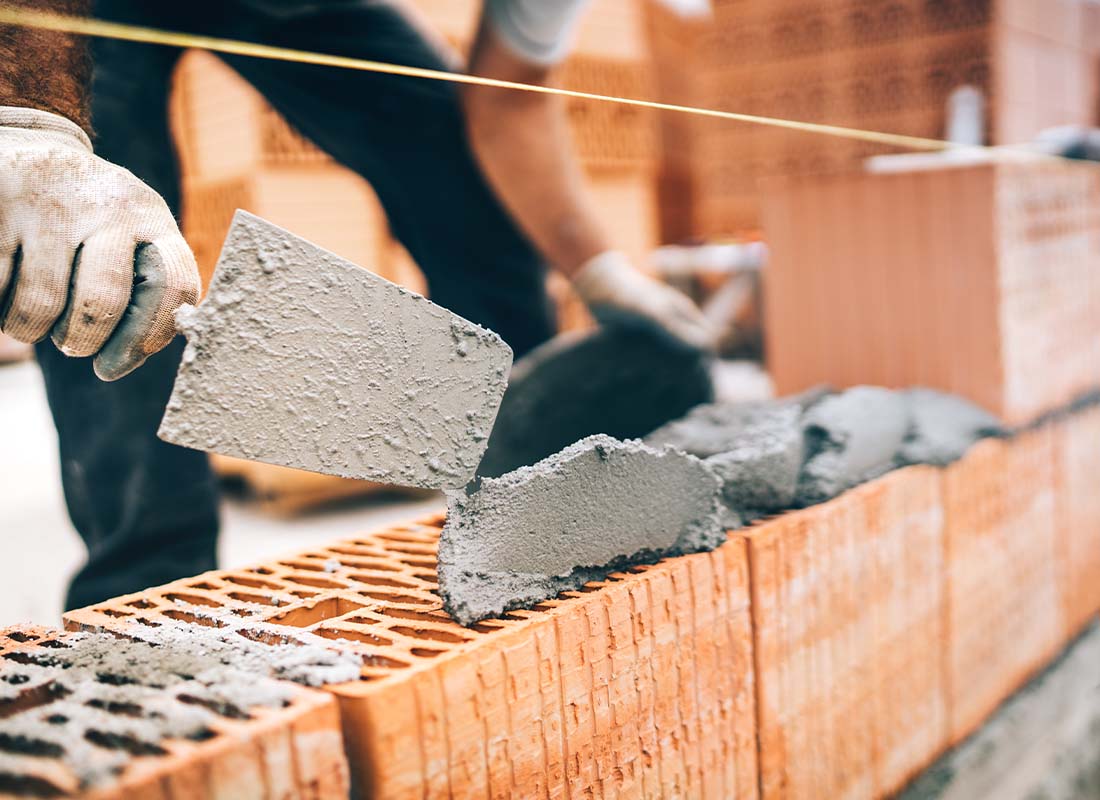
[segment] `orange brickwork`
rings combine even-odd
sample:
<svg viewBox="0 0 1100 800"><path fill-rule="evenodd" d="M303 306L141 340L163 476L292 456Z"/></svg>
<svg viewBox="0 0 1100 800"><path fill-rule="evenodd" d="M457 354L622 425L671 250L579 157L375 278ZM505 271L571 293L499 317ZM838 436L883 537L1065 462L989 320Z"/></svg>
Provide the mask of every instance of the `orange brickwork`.
<svg viewBox="0 0 1100 800"><path fill-rule="evenodd" d="M766 273L765 320L767 362L779 394L792 393L823 382L841 388L865 383L899 388L920 385L959 394L1013 423L1026 423L1100 384L1100 171L1085 165L1033 162L919 169L893 174L863 174L778 181L768 187L765 233L772 252Z"/></svg>
<svg viewBox="0 0 1100 800"><path fill-rule="evenodd" d="M761 794L763 798L880 797L892 794L947 746L947 735L942 673L943 623L942 517L938 471L918 467L897 471L818 506L782 515L746 530L750 556L759 724Z"/></svg>
<svg viewBox="0 0 1100 800"><path fill-rule="evenodd" d="M1057 652L1069 638L1060 598L1055 506L1054 433L1049 426L1020 435L1010 442L989 440L978 443L969 454L943 472L947 601L946 646L948 701L953 743L970 734L1004 700Z"/></svg>
<svg viewBox="0 0 1100 800"><path fill-rule="evenodd" d="M0 798L33 797L70 797L85 800L184 800L188 798L301 798L338 800L348 795L348 771L340 743L339 715L333 698L319 691L284 683L293 696L283 708L252 707L242 710L222 711L198 739L164 739L153 743L116 734L94 735L102 724L92 712L85 740L93 745L83 757L86 769L101 757L105 762L121 749L132 753L109 785L86 788L80 777L49 744L17 736L0 737ZM50 664L50 657L69 645L69 634L35 626L19 626L0 630L0 654L9 683L19 686L20 664ZM53 725L70 722L66 717L51 717L53 704L65 698L65 692L52 691L47 682L0 704L0 720L33 715ZM105 701L94 707L99 714L126 720L142 713L142 707ZM100 674L96 679L108 687L113 676ZM171 700L186 712L187 698ZM156 713L165 713L166 693Z"/></svg>
<svg viewBox="0 0 1100 800"><path fill-rule="evenodd" d="M1055 426L1056 524L1059 566L1058 579L1063 596L1068 635L1074 635L1100 613L1100 407L1094 407L1059 420Z"/></svg>
<svg viewBox="0 0 1100 800"><path fill-rule="evenodd" d="M743 541L736 537L717 551L635 568L538 606L464 629L448 618L436 593L435 553L442 517L424 523L402 526L246 570L213 572L65 615L69 628L121 631L132 625L211 624L258 640L320 643L361 654L364 665L360 682L328 687L339 700L349 762L359 795L389 798L462 796L565 797L597 796L746 798L756 796L754 697L747 560Z"/></svg>

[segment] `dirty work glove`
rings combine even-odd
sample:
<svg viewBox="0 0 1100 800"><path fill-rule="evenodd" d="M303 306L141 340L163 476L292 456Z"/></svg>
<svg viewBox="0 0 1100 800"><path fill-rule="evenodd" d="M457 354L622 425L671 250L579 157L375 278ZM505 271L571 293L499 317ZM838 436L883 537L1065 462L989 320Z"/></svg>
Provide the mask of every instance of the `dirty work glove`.
<svg viewBox="0 0 1100 800"><path fill-rule="evenodd" d="M22 342L36 342L50 335L60 350L70 356L95 356L93 365L98 376L108 381L123 377L169 343L175 334L173 315L178 306L197 301L200 285L196 263L163 199L133 174L94 155L87 135L75 124L55 114L31 109L0 106L0 330Z"/></svg>
<svg viewBox="0 0 1100 800"><path fill-rule="evenodd" d="M712 328L699 309L686 295L635 269L623 253L608 251L591 259L583 265L573 280L574 288L599 322L614 324L641 320L656 324L672 335L695 348L707 350L714 348L716 336Z"/></svg>

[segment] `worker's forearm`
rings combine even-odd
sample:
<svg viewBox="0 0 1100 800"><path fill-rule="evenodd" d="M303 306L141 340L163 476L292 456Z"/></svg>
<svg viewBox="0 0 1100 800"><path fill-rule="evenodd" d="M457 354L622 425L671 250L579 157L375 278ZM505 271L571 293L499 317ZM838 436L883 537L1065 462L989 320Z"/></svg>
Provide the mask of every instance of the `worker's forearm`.
<svg viewBox="0 0 1100 800"><path fill-rule="evenodd" d="M467 87L464 98L471 144L486 176L518 223L551 265L571 277L588 259L611 248L586 193L583 175L575 158L560 98L487 87ZM476 74L538 84L546 78L544 69L523 66L500 47L483 41L470 67Z"/></svg>
<svg viewBox="0 0 1100 800"><path fill-rule="evenodd" d="M62 115L88 130L90 126L88 109L87 90L90 66L83 37L17 26L0 26L0 105L33 108ZM6 4L61 13L82 15L87 13L89 0L6 0Z"/></svg>

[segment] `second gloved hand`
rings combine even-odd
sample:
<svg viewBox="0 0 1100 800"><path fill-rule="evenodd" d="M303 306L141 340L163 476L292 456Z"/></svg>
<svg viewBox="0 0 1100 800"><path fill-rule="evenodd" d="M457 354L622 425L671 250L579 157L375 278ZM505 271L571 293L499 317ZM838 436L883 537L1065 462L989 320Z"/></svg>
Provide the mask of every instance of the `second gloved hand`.
<svg viewBox="0 0 1100 800"><path fill-rule="evenodd" d="M0 107L0 330L23 342L36 342L48 336L69 356L96 356L93 364L98 376L108 381L124 376L169 343L175 334L174 313L182 304L196 302L201 284L194 259L162 197L131 173L94 155L89 139L79 127L61 116L32 109Z"/></svg>
<svg viewBox="0 0 1100 800"><path fill-rule="evenodd" d="M573 279L574 287L598 321L612 323L633 317L654 323L682 341L699 349L712 349L715 345L715 334L712 327L692 300L679 291L637 270L621 252L609 251L595 257L584 264Z"/></svg>

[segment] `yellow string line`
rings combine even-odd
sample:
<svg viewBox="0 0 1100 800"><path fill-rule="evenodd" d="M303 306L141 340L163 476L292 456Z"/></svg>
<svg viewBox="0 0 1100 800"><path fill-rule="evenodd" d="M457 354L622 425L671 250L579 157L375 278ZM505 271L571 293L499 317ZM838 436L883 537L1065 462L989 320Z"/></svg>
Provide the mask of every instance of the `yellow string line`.
<svg viewBox="0 0 1100 800"><path fill-rule="evenodd" d="M711 109L571 90L475 76L253 43L236 40L190 34L82 17L0 6L0 24L10 24L72 34L204 50L224 53L464 84L485 86L597 101L748 123L887 145L910 150L939 151L954 149L978 150L983 148L934 139Z"/></svg>

